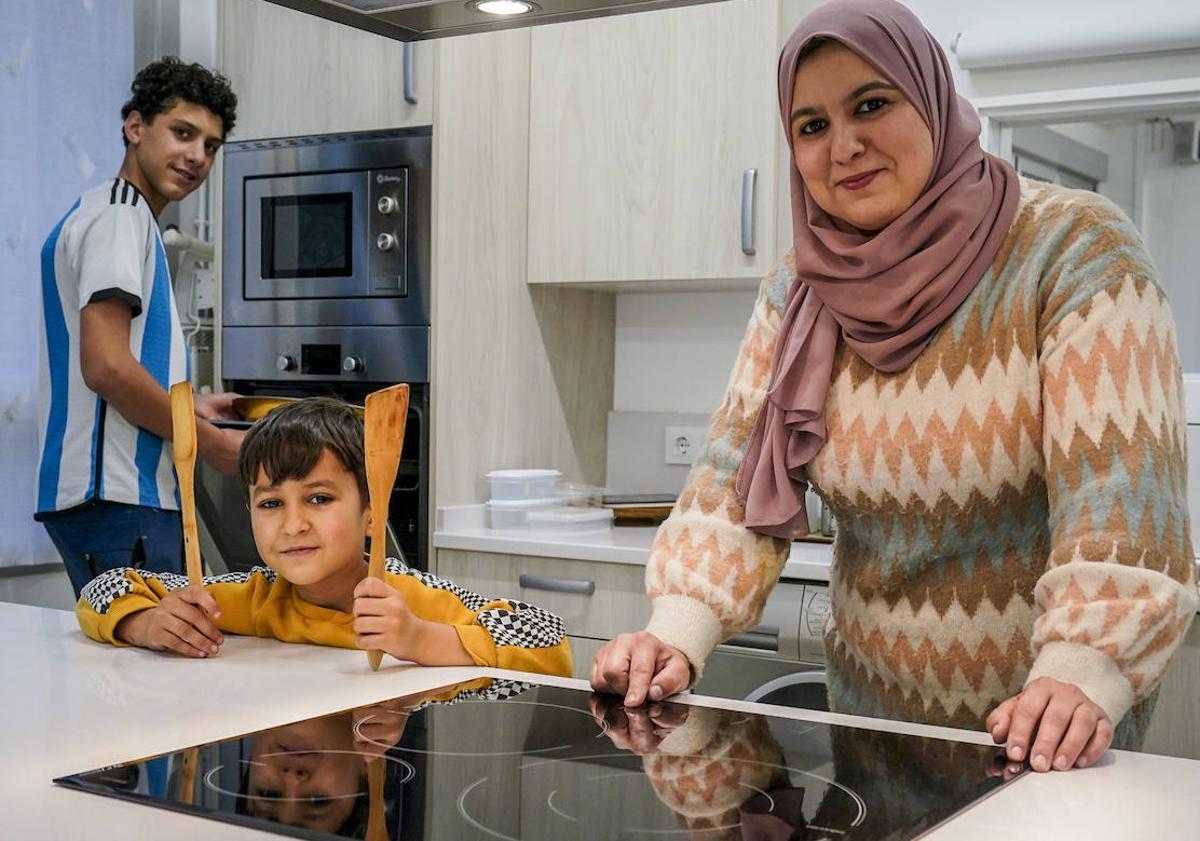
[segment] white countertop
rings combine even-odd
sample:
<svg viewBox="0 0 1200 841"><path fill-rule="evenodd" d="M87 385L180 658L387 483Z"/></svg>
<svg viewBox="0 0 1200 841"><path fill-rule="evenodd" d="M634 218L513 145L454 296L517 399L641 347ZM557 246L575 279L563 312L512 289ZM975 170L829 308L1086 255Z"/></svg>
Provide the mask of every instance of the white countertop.
<svg viewBox="0 0 1200 841"><path fill-rule="evenodd" d="M499 530L487 528L485 505L465 505L438 508L433 546L440 548L639 565L646 564L657 526L636 527L616 525L605 531L575 535L564 532L542 532L527 530ZM831 544L794 542L781 575L782 579L828 582L832 554Z"/></svg>
<svg viewBox="0 0 1200 841"><path fill-rule="evenodd" d="M3 837L26 841L124 838L221 839L275 839L279 836L54 786L52 778L429 689L484 675L520 678L519 673L473 668L423 668L386 659L380 673L369 672L363 652L231 636L216 659L194 660L93 643L81 634L71 613L0 602L0 733L5 758L0 767L0 827ZM937 841L995 841L1082 838L1093 840L1196 838L1195 798L1200 789L1200 762L1112 751L1093 768L1062 773L1027 774L929 836ZM942 737L987 744L984 734L690 696L691 703ZM585 689L583 681L538 677L538 682Z"/></svg>
<svg viewBox="0 0 1200 841"><path fill-rule="evenodd" d="M440 548L628 564L645 565L658 527L613 527L606 531L577 535L561 532L540 532L528 530L499 530L488 528L485 505L476 504L438 508L432 546ZM793 542L781 576L785 580L828 582L833 544ZM1196 585L1200 588L1200 554L1196 561Z"/></svg>

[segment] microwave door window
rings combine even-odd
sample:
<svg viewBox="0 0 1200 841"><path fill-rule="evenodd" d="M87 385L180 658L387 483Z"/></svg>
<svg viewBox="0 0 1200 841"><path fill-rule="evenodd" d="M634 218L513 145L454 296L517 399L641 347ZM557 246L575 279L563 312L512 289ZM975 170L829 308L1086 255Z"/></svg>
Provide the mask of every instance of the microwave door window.
<svg viewBox="0 0 1200 841"><path fill-rule="evenodd" d="M290 280L304 278L350 277L354 272L352 240L353 210L351 192L303 195L264 196L261 200L261 276L267 280Z"/></svg>

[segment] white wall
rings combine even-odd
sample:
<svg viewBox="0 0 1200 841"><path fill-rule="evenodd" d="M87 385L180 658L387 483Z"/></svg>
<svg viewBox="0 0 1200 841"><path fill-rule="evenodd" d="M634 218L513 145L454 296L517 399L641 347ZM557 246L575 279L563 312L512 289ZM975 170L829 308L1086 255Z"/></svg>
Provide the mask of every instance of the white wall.
<svg viewBox="0 0 1200 841"><path fill-rule="evenodd" d="M1143 128L1141 196L1143 222L1142 229L1148 248L1156 263L1174 310L1178 327L1180 353L1184 371L1200 372L1200 332L1184 327L1195 324L1200 313L1200 176L1200 164L1183 165L1174 163L1169 126L1160 123ZM1200 120L1200 114L1193 114L1190 118L1177 115L1175 119Z"/></svg>
<svg viewBox="0 0 1200 841"><path fill-rule="evenodd" d="M1139 221L1138 216L1136 180L1138 123L1132 120L1116 123L1105 123L1089 122L1085 123L1051 124L1048 128L1080 142L1107 155L1108 159L1108 177L1098 185L1098 192L1114 201L1135 223Z"/></svg>
<svg viewBox="0 0 1200 841"><path fill-rule="evenodd" d="M679 412L710 414L720 403L756 297L756 292L617 294L614 388L614 411Z"/></svg>

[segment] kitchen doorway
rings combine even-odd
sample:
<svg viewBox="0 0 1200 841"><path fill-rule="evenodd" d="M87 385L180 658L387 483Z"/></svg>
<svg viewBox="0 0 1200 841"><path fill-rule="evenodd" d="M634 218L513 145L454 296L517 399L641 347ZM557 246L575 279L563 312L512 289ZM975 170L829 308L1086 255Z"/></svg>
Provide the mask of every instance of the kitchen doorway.
<svg viewBox="0 0 1200 841"><path fill-rule="evenodd" d="M983 141L986 149L1012 162L1024 176L1098 192L1115 202L1137 227L1157 268L1175 313L1189 424L1200 430L1200 331L1181 329L1200 320L1200 283L1194 281L1200 260L1200 130L1200 78L977 99L975 103L984 124Z"/></svg>

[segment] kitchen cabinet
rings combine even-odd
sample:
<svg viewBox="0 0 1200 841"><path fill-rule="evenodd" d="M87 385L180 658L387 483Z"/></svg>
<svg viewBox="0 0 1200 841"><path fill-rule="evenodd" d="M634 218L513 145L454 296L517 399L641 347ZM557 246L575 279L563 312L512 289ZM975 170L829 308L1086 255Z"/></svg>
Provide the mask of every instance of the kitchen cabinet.
<svg viewBox="0 0 1200 841"><path fill-rule="evenodd" d="M780 220L787 220L785 149L778 116L776 77L777 50L803 12L817 3L803 0L731 0L719 3L539 27L531 33L528 256L530 284L583 284L613 289L753 288L778 258Z"/></svg>
<svg viewBox="0 0 1200 841"><path fill-rule="evenodd" d="M490 596L516 598L552 612L561 617L572 639L577 669L579 659L574 637L605 641L620 633L645 627L650 615L650 604L645 595L645 568L640 565L598 562L455 550L438 549L437 575L451 579L464 588Z"/></svg>
<svg viewBox="0 0 1200 841"><path fill-rule="evenodd" d="M220 7L221 70L230 80L239 100L234 139L249 139L432 124L433 115L433 43L413 45L411 87L413 102L406 101L404 44L270 3L223 0Z"/></svg>
<svg viewBox="0 0 1200 841"><path fill-rule="evenodd" d="M526 281L530 29L515 30L449 38L438 44L434 147L434 218L433 231L431 509L486 498L485 473L494 468L553 465L572 478L600 486L604 482L607 415L612 406L615 308L614 295L580 289L530 287Z"/></svg>

